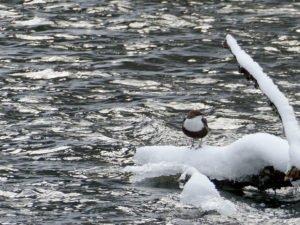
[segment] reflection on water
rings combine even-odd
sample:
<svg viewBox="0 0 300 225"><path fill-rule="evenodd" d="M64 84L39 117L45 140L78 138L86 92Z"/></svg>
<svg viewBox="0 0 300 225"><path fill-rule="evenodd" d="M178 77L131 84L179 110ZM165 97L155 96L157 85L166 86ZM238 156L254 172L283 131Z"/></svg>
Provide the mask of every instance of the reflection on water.
<svg viewBox="0 0 300 225"><path fill-rule="evenodd" d="M233 58L220 45L226 33L233 33L248 51L265 69L285 92L299 114L299 31L299 2L263 1L256 3L249 1L128 1L124 0L98 1L15 0L0 2L0 45L0 90L1 102L0 119L1 160L0 175L1 223L14 224L20 223L39 224L61 223L160 224L189 224L193 223L216 224L227 224L261 223L268 221L273 224L298 224L300 208L298 190L279 190L276 205L267 203L274 193L247 192L245 197L223 193L240 207L239 214L234 218L229 218L212 213L207 213L179 204L178 190L165 188L161 189L149 184L137 186L130 184L122 169L131 162L136 146L151 144L167 144L186 145L190 142L181 132L181 123L187 111L193 108L205 109L212 132L205 142L217 145L229 143L247 133L263 131L282 135L280 120L273 114L264 96L239 76Z"/></svg>

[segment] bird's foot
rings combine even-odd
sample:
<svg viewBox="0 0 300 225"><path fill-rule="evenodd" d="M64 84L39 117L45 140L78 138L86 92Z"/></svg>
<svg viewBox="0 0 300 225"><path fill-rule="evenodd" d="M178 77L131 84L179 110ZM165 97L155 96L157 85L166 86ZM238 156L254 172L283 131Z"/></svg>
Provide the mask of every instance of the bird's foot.
<svg viewBox="0 0 300 225"><path fill-rule="evenodd" d="M202 147L202 142L203 140L201 138L199 145L198 143L197 149L201 149Z"/></svg>
<svg viewBox="0 0 300 225"><path fill-rule="evenodd" d="M201 149L202 147L202 138L200 142L201 143L196 144L194 140L192 140L192 145L191 143L190 149L195 150Z"/></svg>
<svg viewBox="0 0 300 225"><path fill-rule="evenodd" d="M197 149L201 149L202 148L202 144L199 144L197 147Z"/></svg>
<svg viewBox="0 0 300 225"><path fill-rule="evenodd" d="M197 150L202 148L202 145L200 144L198 145L191 145L190 148L192 150Z"/></svg>
<svg viewBox="0 0 300 225"><path fill-rule="evenodd" d="M191 145L189 148L192 150L197 150L198 147L194 146L196 145Z"/></svg>

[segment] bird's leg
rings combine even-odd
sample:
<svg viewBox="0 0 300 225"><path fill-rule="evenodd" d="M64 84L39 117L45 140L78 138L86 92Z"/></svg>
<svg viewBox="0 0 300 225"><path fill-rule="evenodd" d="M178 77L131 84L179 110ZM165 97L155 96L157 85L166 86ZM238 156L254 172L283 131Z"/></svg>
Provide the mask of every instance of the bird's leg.
<svg viewBox="0 0 300 225"><path fill-rule="evenodd" d="M192 143L190 148L193 149L194 147L195 141L194 143L194 138L192 138Z"/></svg>
<svg viewBox="0 0 300 225"><path fill-rule="evenodd" d="M200 141L199 147L202 147L203 139L202 137Z"/></svg>
<svg viewBox="0 0 300 225"><path fill-rule="evenodd" d="M203 138L200 138L200 142L198 146L198 148L202 148L202 146Z"/></svg>

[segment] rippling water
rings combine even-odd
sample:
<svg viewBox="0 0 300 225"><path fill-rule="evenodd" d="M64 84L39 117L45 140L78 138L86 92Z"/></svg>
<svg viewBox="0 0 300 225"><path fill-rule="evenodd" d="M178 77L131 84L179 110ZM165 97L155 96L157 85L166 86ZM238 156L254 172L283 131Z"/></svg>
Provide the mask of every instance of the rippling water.
<svg viewBox="0 0 300 225"><path fill-rule="evenodd" d="M293 105L299 118L300 112L299 76L300 28L300 4L295 1L247 1L200 1L184 0L180 1L72 0L61 1L55 0L2 0L0 4L0 94L1 98L0 125L1 154L0 163L0 222L4 224L163 224L300 224L300 195L297 189L280 189L275 197L272 191L264 193L249 189L243 197L226 193L221 193L239 206L239 213L234 219L180 205L178 198L180 191L169 186L163 187L151 184L132 185L122 170L127 165L131 165L136 146L159 144L187 145L190 141L181 132L181 122L187 111L193 108L203 108L209 114L207 118L212 131L206 140L207 144L222 145L232 142L245 134L263 131L279 135L283 134L280 121L272 112L265 97L237 73L237 66L228 51L222 48L221 43L227 33L233 34L247 51L258 61L286 94Z"/></svg>

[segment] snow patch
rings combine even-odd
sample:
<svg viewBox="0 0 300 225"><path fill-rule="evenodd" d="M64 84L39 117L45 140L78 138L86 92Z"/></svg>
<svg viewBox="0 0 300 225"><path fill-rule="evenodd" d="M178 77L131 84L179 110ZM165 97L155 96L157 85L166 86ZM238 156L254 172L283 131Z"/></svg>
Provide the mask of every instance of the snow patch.
<svg viewBox="0 0 300 225"><path fill-rule="evenodd" d="M262 133L253 134L247 135L236 141L226 146L210 146L204 145L200 150L192 150L188 147L184 146L147 146L138 148L134 157L134 160L137 165L136 167L145 171L145 166L147 166L148 170L154 169L149 165L156 164L162 166L167 163L169 169L173 163L175 169L179 167L174 165L183 165L196 168L199 172L216 179L230 179L237 180L242 179L246 176L255 174L264 167L272 165L274 168L283 172L285 171L288 163L288 144L285 140L270 134ZM180 169L176 171L180 174Z"/></svg>
<svg viewBox="0 0 300 225"><path fill-rule="evenodd" d="M194 168L189 168L186 172L181 175L186 177L186 173L191 174L191 177L185 185L180 197L182 202L198 207L206 211L216 210L221 214L225 215L230 216L235 214L237 210L235 205L231 202L222 198L212 182L204 175L200 173Z"/></svg>
<svg viewBox="0 0 300 225"><path fill-rule="evenodd" d="M263 133L247 135L227 146L202 146L202 148L197 150L192 150L186 146L147 146L138 148L134 157L135 166L126 167L125 171L134 173L130 180L133 182L138 182L148 178L173 175L182 173L181 178L182 180L188 173L191 177L184 186L181 195L181 202L192 205L206 211L215 210L224 215L233 215L237 210L234 204L220 196L214 185L208 178L221 180L225 179L234 180L242 180L247 176L257 174L260 170L266 166L272 166L276 169L284 172L288 164L289 157L288 152L289 144L284 140L271 134Z"/></svg>

